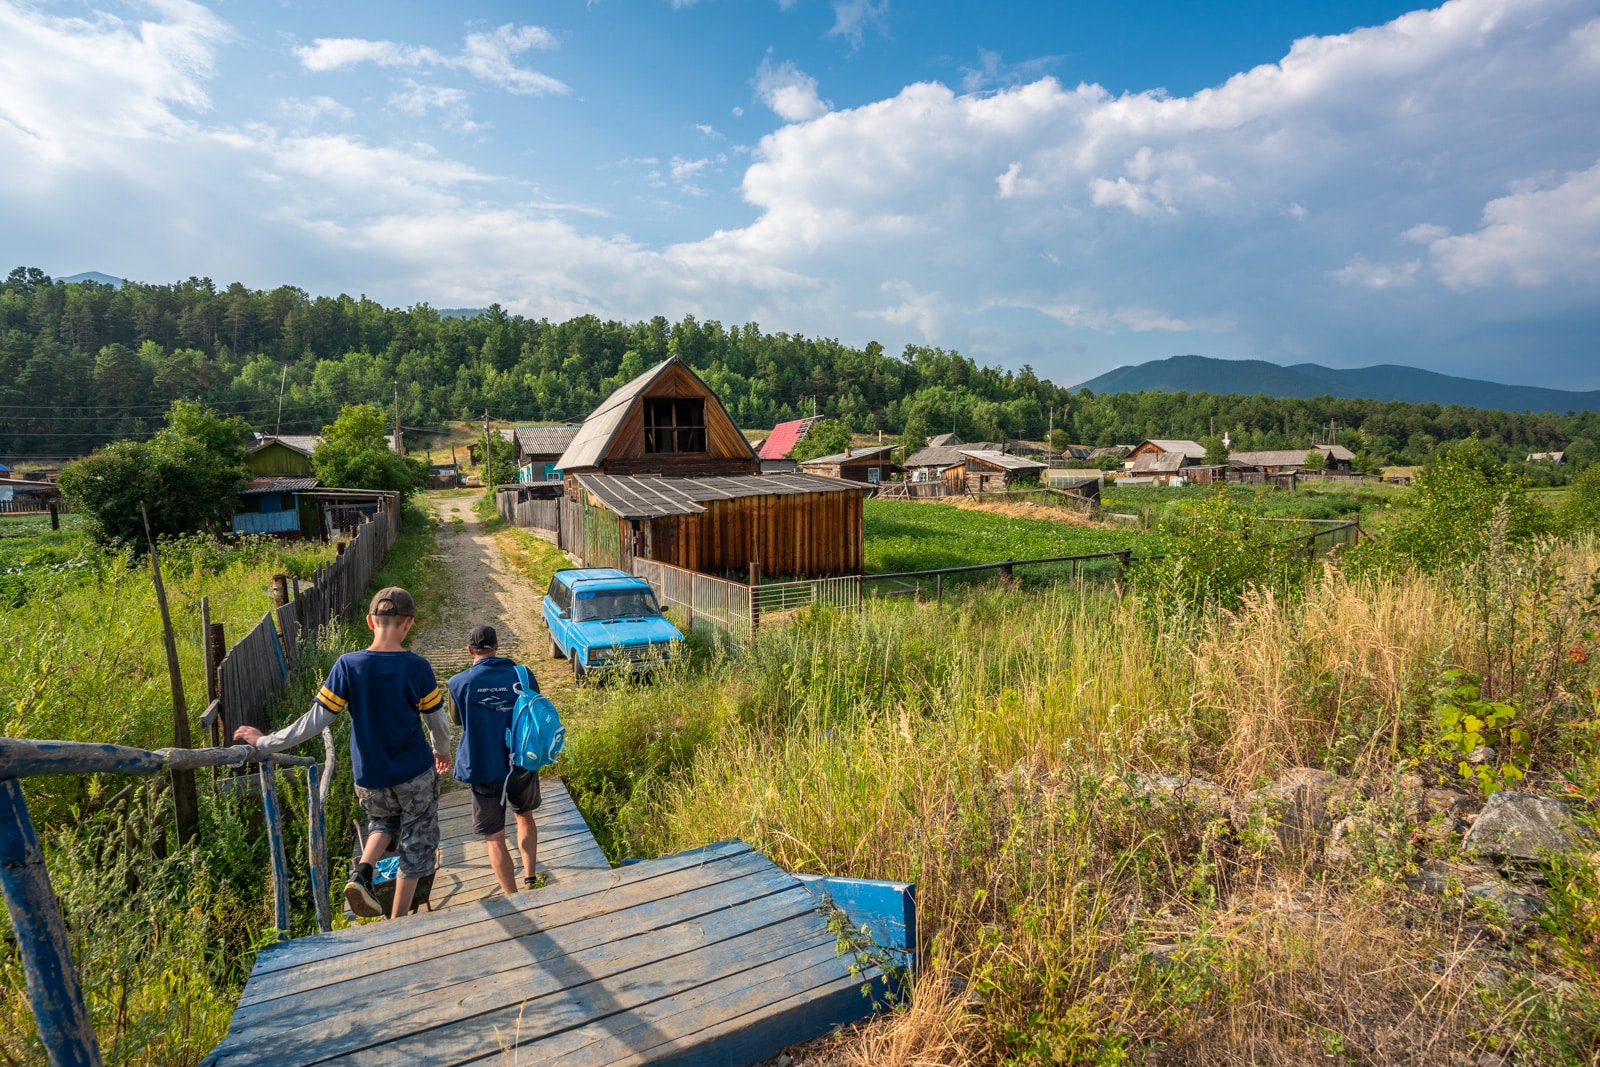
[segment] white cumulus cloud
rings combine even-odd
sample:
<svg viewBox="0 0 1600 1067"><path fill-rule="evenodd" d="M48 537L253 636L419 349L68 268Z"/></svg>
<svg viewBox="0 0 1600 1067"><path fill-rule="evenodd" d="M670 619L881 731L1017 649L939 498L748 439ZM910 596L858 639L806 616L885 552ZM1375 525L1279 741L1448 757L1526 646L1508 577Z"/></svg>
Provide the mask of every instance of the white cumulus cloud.
<svg viewBox="0 0 1600 1067"><path fill-rule="evenodd" d="M394 68L434 67L459 70L513 93L532 95L568 93L570 88L554 77L517 65L517 57L532 49L553 49L559 44L554 35L542 26L505 24L490 32L468 33L460 52L450 56L432 47L400 44L392 41L357 38L321 38L294 50L305 70L320 73L368 64Z"/></svg>
<svg viewBox="0 0 1600 1067"><path fill-rule="evenodd" d="M806 74L789 61L774 66L769 56L757 71L755 84L758 98L778 116L788 122L805 122L831 110L831 104L820 97L816 79Z"/></svg>
<svg viewBox="0 0 1600 1067"><path fill-rule="evenodd" d="M1445 282L1457 288L1480 287L1507 282L1520 287L1541 286L1555 281L1593 284L1600 281L1600 160L1592 166L1549 184L1531 183L1485 205L1481 225L1475 232L1454 236L1429 231L1431 260Z"/></svg>

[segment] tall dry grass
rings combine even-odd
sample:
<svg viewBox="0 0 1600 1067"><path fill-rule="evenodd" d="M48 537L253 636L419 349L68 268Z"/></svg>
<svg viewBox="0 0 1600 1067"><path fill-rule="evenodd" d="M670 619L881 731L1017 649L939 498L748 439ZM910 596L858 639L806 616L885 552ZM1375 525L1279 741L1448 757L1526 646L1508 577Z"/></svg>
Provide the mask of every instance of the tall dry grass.
<svg viewBox="0 0 1600 1067"><path fill-rule="evenodd" d="M1478 670L1502 653L1456 585L1424 576L1348 575L1329 567L1298 597L1249 596L1235 609L1176 624L1106 591L988 589L957 605L872 604L856 615L819 614L761 636L741 658L663 680L644 700L632 689L594 693L587 726L569 742L569 776L616 848L651 856L737 835L789 869L916 882L924 970L915 1007L852 1036L832 1056L873 1063L1094 1062L1300 1063L1322 1058L1368 1063L1436 1063L1498 1049L1535 1047L1563 1022L1485 984L1483 918L1420 898L1388 872L1325 868L1311 855L1243 847L1212 808L1145 795L1135 772L1196 773L1242 790L1290 766L1319 766L1368 781L1380 802L1430 733L1430 689L1448 667ZM1521 691L1582 691L1590 669L1568 658L1530 654L1554 624L1522 626L1525 662L1546 662L1560 678L1524 678ZM1582 552L1550 561L1577 575L1597 561ZM610 782L606 798L583 791L588 775ZM629 755L648 749L659 756L640 766ZM682 729L693 730L693 744L672 747Z"/></svg>

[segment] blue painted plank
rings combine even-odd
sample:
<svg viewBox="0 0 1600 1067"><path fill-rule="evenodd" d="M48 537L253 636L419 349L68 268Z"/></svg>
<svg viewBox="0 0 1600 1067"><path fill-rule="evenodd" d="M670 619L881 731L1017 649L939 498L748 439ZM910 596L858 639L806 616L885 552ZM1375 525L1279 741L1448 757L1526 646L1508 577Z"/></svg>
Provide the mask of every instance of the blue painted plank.
<svg viewBox="0 0 1600 1067"><path fill-rule="evenodd" d="M369 1064L377 1058L367 1051L382 1045L382 1061L450 1063L499 1048L500 1037L482 1017L507 1012L522 1014L533 1000L540 1029L550 1031L566 1018L571 1026L591 1017L617 994L607 980L639 970L659 975L645 987L698 985L745 959L759 959L774 952L786 939L825 928L809 895L795 885L792 891L765 896L742 907L722 908L689 921L677 921L653 930L567 954L560 935L530 934L531 942L498 945L511 962L520 958L525 964L464 984L414 995L393 995L355 1005L345 1001L346 1011L306 1027L272 1032L264 1029L226 1044L209 1062L231 1067L330 1060L348 1056ZM526 966L530 947L551 949L533 967ZM686 973L682 957L695 956Z"/></svg>
<svg viewBox="0 0 1600 1067"><path fill-rule="evenodd" d="M831 943L813 911L736 936L699 944L671 957L650 959L630 971L609 973L604 954L568 958L550 966L567 983L560 991L523 1000L513 999L471 1018L449 1020L382 1046L354 1051L329 1060L335 1064L457 1064L502 1057L507 1046L517 1045L517 1053L509 1059L520 1066L539 1061L538 1043L606 1019L623 1026L650 1006L771 961L778 968L796 967L795 959L808 950L830 956L833 968L840 966ZM703 1008L653 1026L648 1018L633 1040L644 1045L661 1045L681 1033L697 1031L704 1020L720 1018L725 1010L723 998L713 997ZM690 931L681 927L633 940L644 944L607 946L611 957L636 956L638 949L683 939ZM568 1054L558 1059L571 1067L608 1062L607 1052L591 1058ZM707 920L708 938L721 934L726 919ZM580 981L585 970L596 975L595 981Z"/></svg>
<svg viewBox="0 0 1600 1067"><path fill-rule="evenodd" d="M0 884L23 965L26 991L51 1067L101 1067L101 1053L81 993L63 923L19 780L0 778Z"/></svg>
<svg viewBox="0 0 1600 1067"><path fill-rule="evenodd" d="M664 876L676 870L706 868L733 857L756 854L746 843L733 839L655 861L650 865L594 873L577 882L511 898L483 901L461 911L412 916L401 922L379 922L267 946L258 953L252 978L246 988L245 999L249 998L258 978L271 973L431 935L483 923L492 923L515 913L599 894L626 884Z"/></svg>
<svg viewBox="0 0 1600 1067"><path fill-rule="evenodd" d="M914 970L916 946L915 887L906 883L798 874L796 878L821 901L839 908L856 928L889 953L900 966Z"/></svg>
<svg viewBox="0 0 1600 1067"><path fill-rule="evenodd" d="M538 931L547 934L599 916L624 916L628 909L689 893L699 886L725 886L735 880L765 872L765 858L751 851L714 867L675 870L659 878L642 880L609 890L602 901L587 895L553 903L537 904L510 911L479 905L475 921L385 945L377 945L357 954L313 961L292 969L253 977L241 1001L236 1019L259 1003L286 996L299 995L330 984L358 981L364 977L439 962L453 954L465 953ZM520 894L515 898L501 898L510 904L538 894Z"/></svg>
<svg viewBox="0 0 1600 1067"><path fill-rule="evenodd" d="M563 959L674 925L727 917L732 909L750 907L791 887L775 868L752 872L736 881L683 890L661 899L555 926L547 926L538 913L526 915L522 929L500 925L501 939L464 948L435 937L436 955L404 966L379 964L374 970L366 961L357 961L366 973L324 979L329 984L238 1009L230 1026L229 1042L239 1043L307 1028L349 1013L365 1016L368 1022L381 1018L400 996L410 1005L423 1005L425 995L468 985L479 996L500 976L505 976L508 1002L535 995L546 978L541 972L561 965ZM535 968L542 974L537 981L528 972Z"/></svg>

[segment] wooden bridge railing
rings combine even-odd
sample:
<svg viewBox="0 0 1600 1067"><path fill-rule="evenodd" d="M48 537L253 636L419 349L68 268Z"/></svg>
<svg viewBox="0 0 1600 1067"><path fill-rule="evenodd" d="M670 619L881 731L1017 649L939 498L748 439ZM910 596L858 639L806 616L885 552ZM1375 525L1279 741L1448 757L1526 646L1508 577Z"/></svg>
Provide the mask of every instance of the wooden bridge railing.
<svg viewBox="0 0 1600 1067"><path fill-rule="evenodd" d="M309 861L319 929L331 930L324 804L334 765L331 735L324 733L326 764L307 758L263 753L244 745L223 748L147 750L106 744L0 738L0 883L23 964L26 988L40 1036L52 1067L101 1067L102 1058L76 975L64 925L19 779L38 775L91 774L151 775L204 768L258 764L270 848L276 929L289 927L288 873L276 787L276 766L305 767L308 778Z"/></svg>

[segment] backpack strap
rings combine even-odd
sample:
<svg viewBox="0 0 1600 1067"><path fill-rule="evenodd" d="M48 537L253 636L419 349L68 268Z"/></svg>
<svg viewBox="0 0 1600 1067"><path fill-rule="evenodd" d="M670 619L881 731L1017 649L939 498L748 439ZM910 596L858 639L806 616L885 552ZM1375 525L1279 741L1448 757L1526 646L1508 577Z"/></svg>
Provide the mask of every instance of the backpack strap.
<svg viewBox="0 0 1600 1067"><path fill-rule="evenodd" d="M513 666L519 681L521 693L538 693L537 687L532 681L526 667L520 664Z"/></svg>

